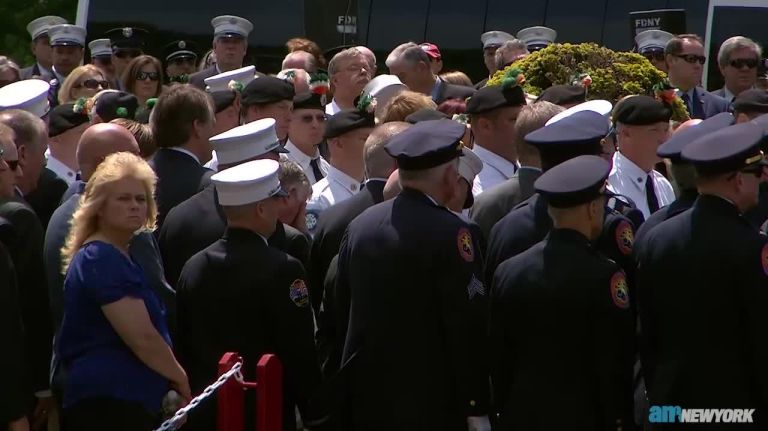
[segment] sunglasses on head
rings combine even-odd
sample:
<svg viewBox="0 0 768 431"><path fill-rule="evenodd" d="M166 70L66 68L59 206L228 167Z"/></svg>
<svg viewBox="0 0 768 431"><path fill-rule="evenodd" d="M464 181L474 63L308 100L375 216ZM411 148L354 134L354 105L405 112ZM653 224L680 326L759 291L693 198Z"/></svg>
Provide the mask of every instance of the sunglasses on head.
<svg viewBox="0 0 768 431"><path fill-rule="evenodd" d="M703 65L706 61L706 57L693 54L686 54L682 55L676 55L674 56L682 59L686 62L690 64L694 64L698 62L699 64Z"/></svg>
<svg viewBox="0 0 768 431"><path fill-rule="evenodd" d="M100 87L103 89L109 89L110 85L108 81L104 80L88 79L74 86L74 88L80 88L84 87L90 89L96 89Z"/></svg>
<svg viewBox="0 0 768 431"><path fill-rule="evenodd" d="M142 81L148 79L152 81L158 81L160 77L158 72L143 72L141 71L136 73L136 80Z"/></svg>
<svg viewBox="0 0 768 431"><path fill-rule="evenodd" d="M127 57L133 58L137 57L141 55L142 55L142 51L138 50L120 50L116 52L115 51L114 55L119 58L122 59L129 58Z"/></svg>
<svg viewBox="0 0 768 431"><path fill-rule="evenodd" d="M734 68L740 69L746 66L747 68L752 69L757 67L759 63L758 60L753 58L754 59L736 59L729 61L729 65Z"/></svg>
<svg viewBox="0 0 768 431"><path fill-rule="evenodd" d="M305 123L310 123L314 120L313 119L321 123L324 123L328 117L324 114L318 114L314 115L310 114L304 114L300 116L301 121Z"/></svg>

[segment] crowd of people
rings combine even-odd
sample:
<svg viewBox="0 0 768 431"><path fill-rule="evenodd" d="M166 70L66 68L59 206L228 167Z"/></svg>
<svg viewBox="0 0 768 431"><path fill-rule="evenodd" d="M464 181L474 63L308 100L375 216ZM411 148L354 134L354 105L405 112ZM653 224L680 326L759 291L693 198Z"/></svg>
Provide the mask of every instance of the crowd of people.
<svg viewBox="0 0 768 431"><path fill-rule="evenodd" d="M245 379L255 380L255 365L263 354L275 353L283 365L283 429L384 430L630 430L663 425L649 423L649 406L757 409L750 427L765 426L768 394L765 308L768 304L768 189L763 150L768 144L768 96L765 77L758 73L763 49L747 37L735 36L723 42L716 60L726 84L714 93L700 87L705 54L700 36L650 30L637 35L637 51L665 73L691 119L675 123L669 102L643 93L616 101L588 100L584 85L553 85L538 95L526 94L519 70L493 86L487 78L475 84L461 71L445 71L437 44L407 42L394 48L382 64L367 46L346 47L328 55L308 39L291 39L280 72L272 77L244 63L251 22L229 15L212 18L213 50L199 58L196 45L183 39L167 44L161 60L145 53L146 30L122 27L88 43L92 62L82 65L87 31L58 17L42 17L28 24L36 63L25 69L0 56L0 342L7 349L0 357L0 428L12 430L151 430L217 379L219 357L230 351L243 356ZM555 30L534 26L516 34L490 30L479 37L489 76L556 41ZM187 416L183 430L215 430L216 402L210 397ZM246 425L253 429L254 393L248 391Z"/></svg>

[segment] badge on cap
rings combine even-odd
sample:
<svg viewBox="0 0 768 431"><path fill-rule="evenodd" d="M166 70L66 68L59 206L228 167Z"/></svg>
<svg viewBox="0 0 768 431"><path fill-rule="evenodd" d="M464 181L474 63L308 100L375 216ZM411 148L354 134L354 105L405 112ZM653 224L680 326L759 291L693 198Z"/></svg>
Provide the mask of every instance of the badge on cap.
<svg viewBox="0 0 768 431"><path fill-rule="evenodd" d="M616 306L622 309L627 309L629 306L629 300L628 285L623 271L617 271L612 277L610 282L611 298Z"/></svg>
<svg viewBox="0 0 768 431"><path fill-rule="evenodd" d="M305 281L300 279L296 279L291 285L289 291L290 298L294 303L297 306L302 308L307 306L309 302L309 295L307 287Z"/></svg>
<svg viewBox="0 0 768 431"><path fill-rule="evenodd" d="M183 41L179 41L178 46L179 49L185 49L186 47L186 42L182 40Z"/></svg>
<svg viewBox="0 0 768 431"><path fill-rule="evenodd" d="M485 296L486 290L484 284L473 274L471 278L467 287L468 296L471 301L475 296Z"/></svg>
<svg viewBox="0 0 768 431"><path fill-rule="evenodd" d="M474 251L471 234L467 228L463 228L458 231L457 243L460 256L467 262L474 262Z"/></svg>
<svg viewBox="0 0 768 431"><path fill-rule="evenodd" d="M132 37L133 33L133 29L130 27L126 27L122 29L122 33L124 37L128 38Z"/></svg>
<svg viewBox="0 0 768 431"><path fill-rule="evenodd" d="M632 253L634 240L634 235L633 230L628 221L622 220L618 225L615 231L615 234L617 246L620 252L625 255L628 255Z"/></svg>
<svg viewBox="0 0 768 431"><path fill-rule="evenodd" d="M237 19L233 17L232 16L229 20L229 23L233 25L235 25L237 23Z"/></svg>
<svg viewBox="0 0 768 431"><path fill-rule="evenodd" d="M766 244L763 248L761 254L761 261L764 273L768 276L768 244Z"/></svg>

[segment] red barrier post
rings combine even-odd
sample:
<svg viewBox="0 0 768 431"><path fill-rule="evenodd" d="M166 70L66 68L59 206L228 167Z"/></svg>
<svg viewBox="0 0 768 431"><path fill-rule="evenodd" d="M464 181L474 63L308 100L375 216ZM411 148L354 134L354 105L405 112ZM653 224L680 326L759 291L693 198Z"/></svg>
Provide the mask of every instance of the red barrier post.
<svg viewBox="0 0 768 431"><path fill-rule="evenodd" d="M244 431L244 390L240 383L232 377L221 386L217 392L217 431ZM242 361L241 357L236 353L229 352L223 355L218 364L218 376L220 376L228 371L237 363Z"/></svg>
<svg viewBox="0 0 768 431"><path fill-rule="evenodd" d="M282 431L283 412L282 407L283 398L282 377L282 366L278 358L270 353L262 356L257 365L257 418L256 431Z"/></svg>

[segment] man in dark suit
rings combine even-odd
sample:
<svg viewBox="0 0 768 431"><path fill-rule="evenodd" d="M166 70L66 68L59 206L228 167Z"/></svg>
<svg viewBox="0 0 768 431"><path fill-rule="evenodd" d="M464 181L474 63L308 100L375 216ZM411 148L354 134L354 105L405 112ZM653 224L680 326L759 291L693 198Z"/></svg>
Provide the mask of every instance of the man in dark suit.
<svg viewBox="0 0 768 431"><path fill-rule="evenodd" d="M179 85L171 88L159 99L154 108L150 126L158 148L150 163L157 176L156 197L158 208L158 230L171 209L203 189L209 184L212 171L201 165L211 159L211 147L208 139L213 135L215 124L215 116L212 102L207 94L191 86Z"/></svg>
<svg viewBox="0 0 768 431"><path fill-rule="evenodd" d="M487 290L481 281L482 254L468 224L444 206L458 191L458 158L462 151L463 125L445 119L418 123L392 138L385 148L389 155L396 158L403 190L394 200L383 202L366 210L349 225L339 252L336 293L340 340L345 340L338 382L347 405L339 409L339 415L353 429L380 430L403 429L439 430L467 430L478 423L488 425L489 396L486 348Z"/></svg>
<svg viewBox="0 0 768 431"><path fill-rule="evenodd" d="M48 35L48 28L55 25L67 23L66 19L56 16L43 16L33 20L26 26L31 38L31 51L35 58L35 63L31 66L21 69L20 76L21 80L36 78L49 82L53 78L52 65L53 67L52 52Z"/></svg>
<svg viewBox="0 0 768 431"><path fill-rule="evenodd" d="M412 91L419 92L432 97L433 101L438 105L444 101L452 98L464 100L474 95L475 89L468 87L454 85L444 81L432 72L429 57L419 45L410 42L398 46L391 52L386 61L390 74L396 75Z"/></svg>
<svg viewBox="0 0 768 431"><path fill-rule="evenodd" d="M533 184L541 174L541 160L537 149L524 141L524 136L544 126L548 120L565 109L548 102L537 102L537 103L523 107L515 124L515 141L520 167L512 178L476 196L470 215L473 221L478 224L485 238L489 237L491 230L496 223L517 205L534 194Z"/></svg>
<svg viewBox="0 0 768 431"><path fill-rule="evenodd" d="M691 118L704 119L729 110L729 104L726 100L699 87L703 71L703 66L706 61L702 39L694 34L683 34L675 37L668 42L664 52L669 70L669 80L671 85L678 89L678 94L686 105Z"/></svg>
<svg viewBox="0 0 768 431"><path fill-rule="evenodd" d="M222 238L193 256L184 267L178 285L179 338L176 346L194 392L198 392L215 379L218 359L226 352L238 352L244 359L243 373L248 380L254 380L255 365L264 353L276 354L283 365L283 430L296 430L296 407L300 412L304 424L311 429L321 423L326 415L316 409L312 399L320 384L320 372L315 353L313 333L313 320L304 268L298 260L268 245L266 238L272 235L278 223L279 197L287 195L281 188L278 176L279 163L273 160L254 160L219 172L212 177L227 221L227 228ZM211 400L191 414L185 428L192 430L211 430L216 422L215 401ZM253 429L254 405L252 391L246 397L246 429Z"/></svg>
<svg viewBox="0 0 768 431"><path fill-rule="evenodd" d="M189 258L220 238L226 229L226 216L219 202L219 195L214 185L210 184L203 190L180 204L170 212L159 233L159 244L165 266L166 278L175 287L183 267ZM262 119L235 128L211 138L210 142L217 152L220 171L254 160L263 159L279 160L279 154L284 151L277 138L274 119ZM273 233L269 238L269 244L299 260L306 265L309 259L309 241L302 233L289 226L277 223Z"/></svg>
<svg viewBox="0 0 768 431"><path fill-rule="evenodd" d="M246 19L236 16L224 15L213 18L211 22L214 32L213 51L216 57L216 64L189 76L189 84L203 90L205 89L205 79L221 73L241 68L248 48L248 35L253 29L253 24Z"/></svg>
<svg viewBox="0 0 768 431"><path fill-rule="evenodd" d="M344 232L351 221L368 208L383 201L383 190L387 180L396 168L396 163L386 152L384 148L391 138L410 127L409 123L393 122L383 124L376 127L366 140L364 151L365 174L367 179L364 186L358 193L346 200L332 206L323 212L323 217L319 219L313 238L311 255L312 262L309 268L310 294L315 311L317 312L323 296L323 282L331 261L338 252Z"/></svg>

